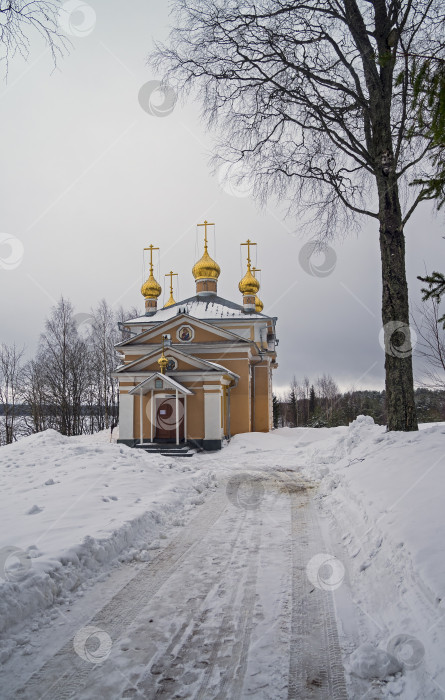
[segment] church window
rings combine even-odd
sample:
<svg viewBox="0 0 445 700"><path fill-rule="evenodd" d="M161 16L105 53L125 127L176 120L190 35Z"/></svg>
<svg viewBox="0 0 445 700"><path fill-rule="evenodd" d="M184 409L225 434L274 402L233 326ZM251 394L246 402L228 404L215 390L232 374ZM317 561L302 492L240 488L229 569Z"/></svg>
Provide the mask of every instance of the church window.
<svg viewBox="0 0 445 700"><path fill-rule="evenodd" d="M194 335L194 333L193 329L189 326L184 325L180 327L177 333L178 340L182 342L189 342L193 339Z"/></svg>

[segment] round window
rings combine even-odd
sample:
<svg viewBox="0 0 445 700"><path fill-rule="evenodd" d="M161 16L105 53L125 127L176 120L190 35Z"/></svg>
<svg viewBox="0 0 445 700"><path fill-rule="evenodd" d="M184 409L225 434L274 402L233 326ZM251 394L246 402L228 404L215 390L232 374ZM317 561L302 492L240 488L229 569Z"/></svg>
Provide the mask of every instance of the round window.
<svg viewBox="0 0 445 700"><path fill-rule="evenodd" d="M177 333L177 335L178 339L182 342L188 342L192 340L194 335L194 333L193 329L189 326L181 326Z"/></svg>

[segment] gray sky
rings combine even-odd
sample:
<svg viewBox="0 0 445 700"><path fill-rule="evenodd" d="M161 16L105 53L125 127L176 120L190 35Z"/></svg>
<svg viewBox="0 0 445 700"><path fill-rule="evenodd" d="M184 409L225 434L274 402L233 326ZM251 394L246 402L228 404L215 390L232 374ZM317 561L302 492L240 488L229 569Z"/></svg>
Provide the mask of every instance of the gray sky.
<svg viewBox="0 0 445 700"><path fill-rule="evenodd" d="M257 242L257 266L262 269L260 294L265 312L278 317L279 367L275 374L275 388L280 391L292 378L330 373L343 388L384 388L384 354L379 344L381 283L377 225L366 221L359 235L339 230L340 240L333 244L337 258L334 271L324 278L308 274L299 264L298 255L305 242L294 219L285 220L273 206L261 210L247 192L221 185L222 178L212 175L208 164L213 140L201 123L196 104L178 105L164 118L147 114L138 101L139 90L146 82L157 78L145 64L154 39L165 39L169 23L167 4L136 0L123 4L114 0L90 0L96 15L72 15L74 33L80 19L87 24L82 36L70 36L74 47L54 72L50 55L38 39L33 41L28 63L19 58L11 61L8 81L0 86L2 145L0 232L1 341L25 344L32 354L49 309L62 294L71 300L78 312L86 312L104 296L112 305L138 306L143 313L142 282L142 248L152 243L161 247L159 282L165 287L163 275L171 269L179 273L179 300L195 293L191 269L196 259L196 224L206 219L216 223L216 252L211 238L210 251L222 268L218 290L220 295L241 303L237 284L242 275L239 244L249 237ZM415 277L426 269L445 269L444 224L425 204L407 225L407 266L412 302L420 304L420 284ZM14 260L6 236L13 236ZM311 258L316 265L324 262L322 256Z"/></svg>

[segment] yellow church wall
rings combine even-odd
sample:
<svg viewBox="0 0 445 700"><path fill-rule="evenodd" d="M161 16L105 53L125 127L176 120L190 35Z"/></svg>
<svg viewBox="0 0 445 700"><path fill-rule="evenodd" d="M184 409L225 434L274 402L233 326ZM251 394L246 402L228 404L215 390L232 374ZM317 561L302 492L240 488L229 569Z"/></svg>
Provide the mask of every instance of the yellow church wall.
<svg viewBox="0 0 445 700"><path fill-rule="evenodd" d="M204 359L211 359L224 365L229 370L239 375L238 385L231 388L230 413L230 430L232 435L253 430L265 432L269 431L271 422L270 414L271 408L271 395L268 362L252 365L255 376L255 398L253 394L253 385L250 380L249 369L251 365L246 351L225 353L222 357L211 353L202 352L198 354ZM193 395L187 398L187 412L188 420L187 429L188 437L196 439L203 439L205 434L204 419L204 393L202 385L213 386L216 391L220 391L220 379L209 378L205 380L185 380L181 378L182 384L193 391ZM144 439L150 439L151 430L150 425L150 394L143 396L143 407ZM134 401L134 437L139 439L140 430L139 415L139 395ZM228 434L228 422L226 414L226 399L222 395L221 402L222 427L224 434ZM124 393L135 385L135 381L120 381L121 392ZM191 370L196 369L179 358L178 363L178 370ZM149 372L151 368L157 371L156 359L151 366L146 368Z"/></svg>
<svg viewBox="0 0 445 700"><path fill-rule="evenodd" d="M138 340L138 344L162 344L163 335L169 333L171 336L172 343L176 343L180 342L176 334L183 325L190 326L194 332L193 340L181 343L185 347L195 343L218 342L226 339L218 333L218 329L216 327L215 332L200 328L187 320L183 320L182 322L170 329L167 325L163 324L163 328L157 334L153 335L150 334L147 338Z"/></svg>
<svg viewBox="0 0 445 700"><path fill-rule="evenodd" d="M140 399L139 395L134 396L133 430L133 434L135 439L139 440L140 436ZM148 420L147 417L147 407L149 404L150 394L142 396L143 429L143 436L146 440L150 438L150 424L147 425Z"/></svg>
<svg viewBox="0 0 445 700"><path fill-rule="evenodd" d="M270 424L269 407L269 369L267 363L262 363L255 366L255 386L254 409L254 421L253 430L260 432L268 432Z"/></svg>
<svg viewBox="0 0 445 700"><path fill-rule="evenodd" d="M216 342L226 340L223 336L219 335L217 329L215 333L198 327L194 327L191 323L190 325L194 330L194 337L190 344L197 343Z"/></svg>
<svg viewBox="0 0 445 700"><path fill-rule="evenodd" d="M234 323L232 324L228 323L224 323L223 329L232 332L236 334L240 331L242 332L242 336L245 337L244 331L248 330L248 334L251 339L254 335L254 324L244 324Z"/></svg>
<svg viewBox="0 0 445 700"><path fill-rule="evenodd" d="M124 364L126 364L142 359L144 356L144 354L139 354L135 355L131 354L127 354L125 355Z"/></svg>
<svg viewBox="0 0 445 700"><path fill-rule="evenodd" d="M223 392L221 398L221 416L222 420L221 421L224 435L227 436L228 434L228 418L227 414L228 392L228 387L223 385Z"/></svg>
<svg viewBox="0 0 445 700"><path fill-rule="evenodd" d="M248 359L250 347L243 351L237 350L224 350L214 351L206 348L206 349L194 352L195 357L214 362L226 367L226 361L239 359L244 361Z"/></svg>
<svg viewBox="0 0 445 700"><path fill-rule="evenodd" d="M177 367L177 371L181 370L196 371L197 371L198 368L194 365L186 362L184 359L175 357L172 355L171 357L176 360ZM171 356L167 353L165 353L166 357L168 358Z"/></svg>
<svg viewBox="0 0 445 700"><path fill-rule="evenodd" d="M250 422L250 392L249 363L247 358L235 358L223 357L224 367L238 374L240 378L237 386L231 388L230 409L230 421L231 435L246 432L250 432L251 427Z"/></svg>
<svg viewBox="0 0 445 700"><path fill-rule="evenodd" d="M190 439L204 439L205 432L204 423L204 392L202 387L191 386L191 383L187 383L183 382L183 385L190 389L195 393L192 395L187 397L187 437Z"/></svg>
<svg viewBox="0 0 445 700"><path fill-rule="evenodd" d="M172 357L175 361L177 366L176 370L196 371L197 369L196 365L189 363L184 359L179 357L179 358L170 353L167 350L164 355L168 358ZM142 365L134 367L134 370L138 372L142 371L146 372L155 371L159 372L160 370L158 362L158 354L151 359L146 361L148 362ZM199 357L196 353L195 357ZM140 359L144 357L144 355L139 358Z"/></svg>
<svg viewBox="0 0 445 700"><path fill-rule="evenodd" d="M133 381L129 381L131 382L119 382L119 392L121 395L126 394L132 389L135 385Z"/></svg>
<svg viewBox="0 0 445 700"><path fill-rule="evenodd" d="M197 369L195 365L187 363L186 361L181 358L177 358L172 355L166 352L165 355L168 360L171 356L174 359L177 365L176 371L182 370L191 371L196 371ZM156 355L150 363L145 365L143 370L148 372L155 371L159 372L160 370L158 362L158 358ZM140 369L139 367L135 369Z"/></svg>

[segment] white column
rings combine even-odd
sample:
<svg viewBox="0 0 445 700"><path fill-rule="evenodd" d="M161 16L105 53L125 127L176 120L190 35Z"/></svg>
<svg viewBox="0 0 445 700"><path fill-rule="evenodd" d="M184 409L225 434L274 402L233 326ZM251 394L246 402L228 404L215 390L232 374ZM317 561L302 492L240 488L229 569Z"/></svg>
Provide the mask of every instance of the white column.
<svg viewBox="0 0 445 700"><path fill-rule="evenodd" d="M150 405L151 413L151 441L153 444L154 440L154 418L155 414L154 399L154 392L152 388L151 393Z"/></svg>
<svg viewBox="0 0 445 700"><path fill-rule="evenodd" d="M131 440L135 439L134 428L134 408L135 396L131 394L120 394L119 399L119 439Z"/></svg>
<svg viewBox="0 0 445 700"><path fill-rule="evenodd" d="M176 407L176 444L179 445L179 400L178 389L176 389L176 397L175 401Z"/></svg>
<svg viewBox="0 0 445 700"><path fill-rule="evenodd" d="M228 409L227 426L228 438L230 441L231 437L231 404L230 400L231 394L231 388L229 385L228 390Z"/></svg>
<svg viewBox="0 0 445 700"><path fill-rule="evenodd" d="M142 444L143 440L143 407L142 392L142 388L140 391L140 444Z"/></svg>
<svg viewBox="0 0 445 700"><path fill-rule="evenodd" d="M205 440L221 440L221 396L219 390L211 392L205 392L204 397L205 425Z"/></svg>
<svg viewBox="0 0 445 700"><path fill-rule="evenodd" d="M187 396L185 393L184 398L184 439L186 443L188 438L187 435Z"/></svg>

